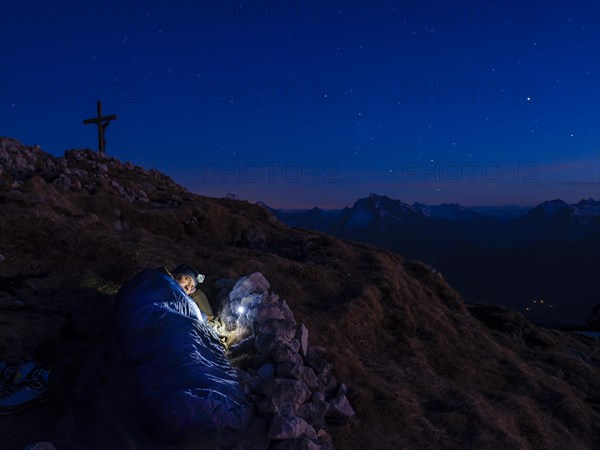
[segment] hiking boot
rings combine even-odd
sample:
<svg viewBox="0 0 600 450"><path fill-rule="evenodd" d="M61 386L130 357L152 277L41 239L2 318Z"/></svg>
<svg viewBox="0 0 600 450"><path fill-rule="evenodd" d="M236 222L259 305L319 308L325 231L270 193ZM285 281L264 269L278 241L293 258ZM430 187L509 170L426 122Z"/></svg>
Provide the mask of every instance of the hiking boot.
<svg viewBox="0 0 600 450"><path fill-rule="evenodd" d="M35 362L28 360L26 360L18 366L18 368L12 379L12 383L14 386L18 386L24 382L32 372L36 366Z"/></svg>
<svg viewBox="0 0 600 450"><path fill-rule="evenodd" d="M10 414L42 402L47 399L45 395L47 390L49 373L48 369L41 367L36 367L35 362L29 361L19 366L11 380L11 384L7 386L7 388L0 396L0 414Z"/></svg>
<svg viewBox="0 0 600 450"><path fill-rule="evenodd" d="M19 385L25 380L35 367L35 363L31 361L26 361L16 365L7 365L3 371L2 388L0 395L1 399L13 393L19 389Z"/></svg>

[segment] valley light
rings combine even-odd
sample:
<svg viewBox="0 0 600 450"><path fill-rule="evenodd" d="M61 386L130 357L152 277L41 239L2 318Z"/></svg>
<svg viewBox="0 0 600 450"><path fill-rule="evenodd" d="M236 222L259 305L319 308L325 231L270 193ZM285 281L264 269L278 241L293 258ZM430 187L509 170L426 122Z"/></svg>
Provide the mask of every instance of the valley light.
<svg viewBox="0 0 600 450"><path fill-rule="evenodd" d="M239 306L236 311L237 311L238 314L243 314L245 312L245 308L243 306Z"/></svg>

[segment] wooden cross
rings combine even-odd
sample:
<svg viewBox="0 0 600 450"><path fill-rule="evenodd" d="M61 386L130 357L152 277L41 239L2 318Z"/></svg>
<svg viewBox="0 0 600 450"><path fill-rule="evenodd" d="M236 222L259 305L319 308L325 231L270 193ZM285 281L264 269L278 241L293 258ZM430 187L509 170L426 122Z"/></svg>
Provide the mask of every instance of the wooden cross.
<svg viewBox="0 0 600 450"><path fill-rule="evenodd" d="M83 124L97 124L98 130L99 153L105 153L106 146L105 139L105 130L108 126L111 120L117 120L117 115L102 116L101 105L101 101L97 101L97 117L83 120Z"/></svg>

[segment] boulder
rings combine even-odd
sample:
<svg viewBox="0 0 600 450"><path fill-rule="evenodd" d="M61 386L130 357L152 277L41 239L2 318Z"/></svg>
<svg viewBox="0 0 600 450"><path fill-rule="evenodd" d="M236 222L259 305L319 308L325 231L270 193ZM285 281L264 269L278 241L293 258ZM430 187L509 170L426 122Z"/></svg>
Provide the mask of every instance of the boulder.
<svg viewBox="0 0 600 450"><path fill-rule="evenodd" d="M333 365L320 356L311 348L309 348L306 355L305 360L308 365L314 369L316 374L323 383L327 384L327 377L332 369Z"/></svg>
<svg viewBox="0 0 600 450"><path fill-rule="evenodd" d="M305 384L301 381L284 378L275 378L266 380L262 384L262 391L264 395L270 398L276 398L284 401L288 403L302 404L311 396L311 392Z"/></svg>
<svg viewBox="0 0 600 450"><path fill-rule="evenodd" d="M240 278L236 283L229 295L230 301L239 300L251 294L256 293L266 296L270 285L263 275L259 272L256 272L248 276Z"/></svg>
<svg viewBox="0 0 600 450"><path fill-rule="evenodd" d="M298 328L296 335L296 338L300 341L301 345L302 354L305 358L306 357L308 348L308 330L306 326L302 323Z"/></svg>
<svg viewBox="0 0 600 450"><path fill-rule="evenodd" d="M289 415L275 415L271 423L268 434L270 438L279 440L286 439L292 439L303 438L316 439L316 432L313 427L300 417Z"/></svg>
<svg viewBox="0 0 600 450"><path fill-rule="evenodd" d="M343 418L349 418L354 416L355 412L351 406L346 396L342 395L329 400L328 403L330 408L327 414L328 417Z"/></svg>
<svg viewBox="0 0 600 450"><path fill-rule="evenodd" d="M328 403L322 401L320 402L308 402L304 404L299 406L296 411L296 414L314 427L317 428L323 428L326 426L325 417L329 409Z"/></svg>
<svg viewBox="0 0 600 450"><path fill-rule="evenodd" d="M273 361L277 363L281 363L290 362L296 364L302 364L302 357L298 353L293 351L290 349L278 349L271 352L271 357Z"/></svg>
<svg viewBox="0 0 600 450"><path fill-rule="evenodd" d="M264 380L269 379L274 377L275 371L273 366L271 363L267 363L265 364L264 364L259 368L257 372L259 377Z"/></svg>
<svg viewBox="0 0 600 450"><path fill-rule="evenodd" d="M281 320L277 319L269 319L259 322L255 327L255 333L260 334L271 334L279 336L284 342L290 342L296 335L296 331L295 324L285 319Z"/></svg>
<svg viewBox="0 0 600 450"><path fill-rule="evenodd" d="M312 392L319 388L319 384L318 379L313 370L313 369L302 364L295 364L292 362L283 362L277 366L277 375L302 381Z"/></svg>

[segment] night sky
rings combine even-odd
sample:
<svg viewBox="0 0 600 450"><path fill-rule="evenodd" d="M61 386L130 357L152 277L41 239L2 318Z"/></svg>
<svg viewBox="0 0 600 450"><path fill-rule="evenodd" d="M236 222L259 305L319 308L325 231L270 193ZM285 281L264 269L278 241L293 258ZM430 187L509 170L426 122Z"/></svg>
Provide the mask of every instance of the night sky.
<svg viewBox="0 0 600 450"><path fill-rule="evenodd" d="M194 192L219 197L231 193L251 201L261 200L274 207L344 207L373 192L411 203L460 203L467 206L511 204L530 205L557 198L573 203L583 198L600 198L600 1L570 1L318 2L306 1L198 2L102 2L2 1L0 8L0 135L13 137L58 156L69 148L98 148L96 127L81 123L96 114L96 100L102 100L104 114L118 114L106 131L107 153L120 159L161 170Z"/></svg>

